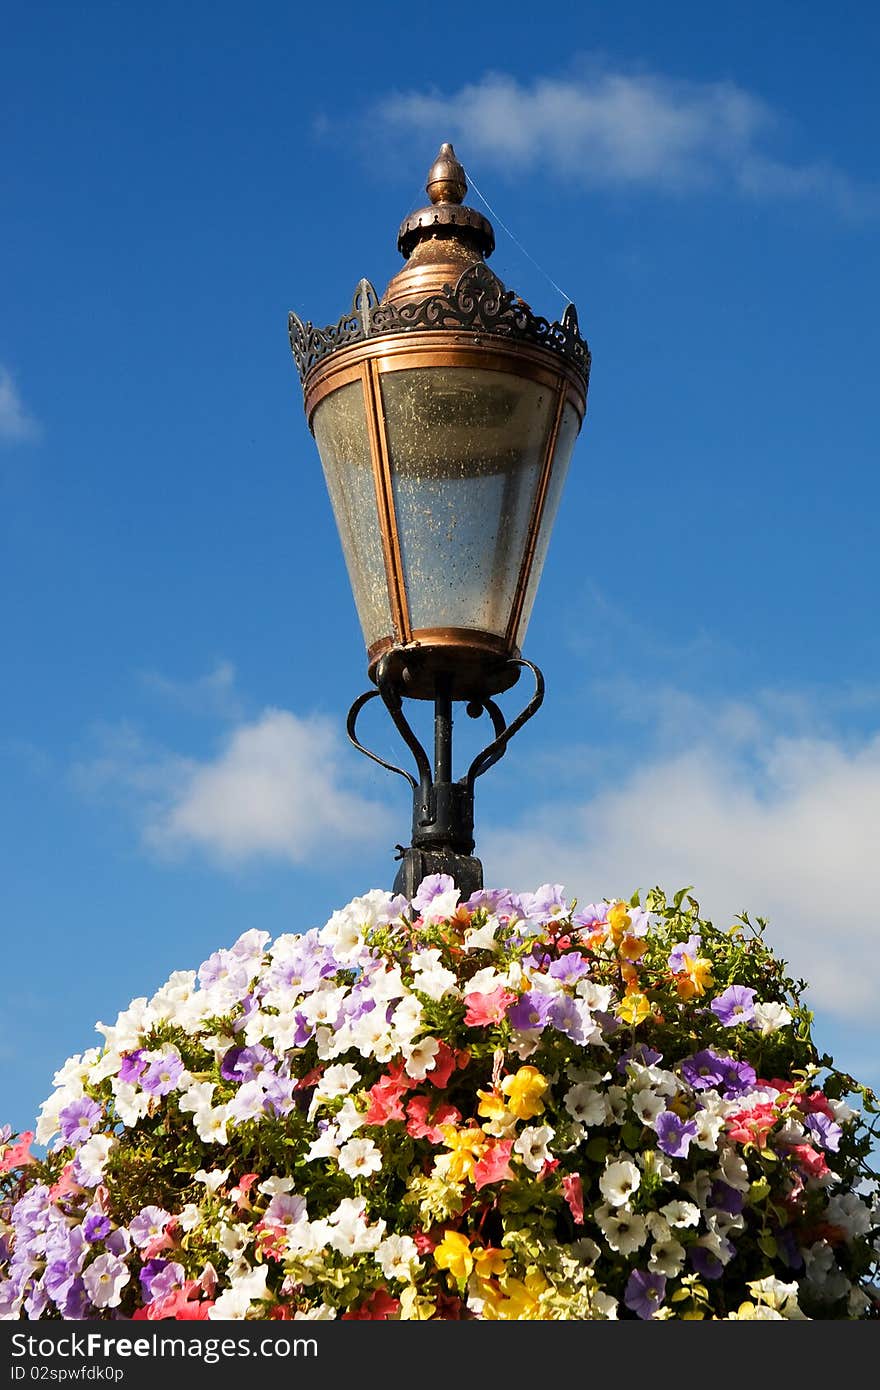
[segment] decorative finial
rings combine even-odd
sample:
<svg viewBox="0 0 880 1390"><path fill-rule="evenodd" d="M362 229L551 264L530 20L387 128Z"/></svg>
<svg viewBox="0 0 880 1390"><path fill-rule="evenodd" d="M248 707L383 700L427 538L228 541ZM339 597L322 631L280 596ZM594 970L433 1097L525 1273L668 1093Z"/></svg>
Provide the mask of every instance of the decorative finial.
<svg viewBox="0 0 880 1390"><path fill-rule="evenodd" d="M451 143L442 143L438 155L428 174L426 191L433 204L444 203L462 204L468 188L463 166L457 158Z"/></svg>

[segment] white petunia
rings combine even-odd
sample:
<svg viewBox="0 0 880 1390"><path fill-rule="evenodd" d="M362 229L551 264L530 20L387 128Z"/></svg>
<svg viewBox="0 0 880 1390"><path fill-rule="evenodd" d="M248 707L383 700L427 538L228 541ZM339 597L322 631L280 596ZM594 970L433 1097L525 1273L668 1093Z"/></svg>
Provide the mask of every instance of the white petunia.
<svg viewBox="0 0 880 1390"><path fill-rule="evenodd" d="M605 1097L601 1091L594 1089L589 1083L581 1082L567 1091L564 1101L565 1107L571 1117L586 1127L602 1125L606 1122L608 1115L608 1107Z"/></svg>
<svg viewBox="0 0 880 1390"><path fill-rule="evenodd" d="M110 1153L117 1143L112 1136L98 1134L90 1137L77 1151L76 1166L83 1178L93 1186L98 1184L103 1176Z"/></svg>
<svg viewBox="0 0 880 1390"><path fill-rule="evenodd" d="M368 1139L351 1139L341 1148L338 1158L339 1167L352 1178L365 1177L381 1171L382 1165L381 1153L373 1141Z"/></svg>
<svg viewBox="0 0 880 1390"><path fill-rule="evenodd" d="M607 1202L615 1208L626 1204L639 1187L641 1175L637 1165L628 1158L609 1163L599 1180L599 1187Z"/></svg>
<svg viewBox="0 0 880 1390"><path fill-rule="evenodd" d="M675 1278L681 1271L685 1258L685 1248L671 1236L663 1240L655 1240L649 1254L648 1267L650 1271L661 1274L669 1278Z"/></svg>
<svg viewBox="0 0 880 1390"><path fill-rule="evenodd" d="M499 919L494 915L490 914L483 926L479 928L469 928L465 933L463 945L465 951L481 949L486 950L498 950L498 944L496 934L500 925Z"/></svg>
<svg viewBox="0 0 880 1390"><path fill-rule="evenodd" d="M657 1117L666 1110L666 1102L664 1097L656 1093L649 1087L636 1092L631 1097L631 1105L634 1113L644 1126L652 1126Z"/></svg>
<svg viewBox="0 0 880 1390"><path fill-rule="evenodd" d="M193 1114L193 1124L199 1136L203 1142L224 1145L228 1142L227 1127L230 1116L226 1105L215 1107L207 1106L196 1110Z"/></svg>
<svg viewBox="0 0 880 1390"><path fill-rule="evenodd" d="M404 1281L412 1279L420 1264L417 1246L411 1236L394 1234L387 1237L379 1244L374 1253L374 1258L380 1266L386 1278L394 1278Z"/></svg>
<svg viewBox="0 0 880 1390"><path fill-rule="evenodd" d="M697 1226L700 1218L700 1208L693 1203L682 1200L675 1200L660 1208L662 1214L672 1228Z"/></svg>
<svg viewBox="0 0 880 1390"><path fill-rule="evenodd" d="M216 1087L214 1082L193 1082L178 1098L177 1103L180 1110L185 1113L193 1113L198 1110L209 1107Z"/></svg>
<svg viewBox="0 0 880 1390"><path fill-rule="evenodd" d="M763 1003L759 1002L754 1005L754 1013L753 1026L757 1028L762 1036L766 1036L791 1023L792 1015L786 1006L777 1002L771 1002Z"/></svg>
<svg viewBox="0 0 880 1390"><path fill-rule="evenodd" d="M119 1081L118 1077L114 1076L111 1081L111 1087L114 1098L114 1108L121 1122L128 1128L132 1127L147 1114L150 1103L150 1096L131 1084Z"/></svg>
<svg viewBox="0 0 880 1390"><path fill-rule="evenodd" d="M223 1170L215 1169L209 1170L199 1169L194 1175L195 1180L202 1183L210 1193L215 1193L226 1182L229 1176L230 1171L228 1168Z"/></svg>
<svg viewBox="0 0 880 1390"><path fill-rule="evenodd" d="M318 1083L318 1092L325 1098L336 1098L347 1095L353 1088L359 1085L361 1078L359 1071L353 1064L337 1064L327 1068Z"/></svg>
<svg viewBox="0 0 880 1390"><path fill-rule="evenodd" d="M553 1159L548 1147L555 1134L553 1128L547 1125L527 1126L522 1130L514 1144L514 1150L521 1156L526 1167L533 1172L539 1172L547 1162Z"/></svg>
<svg viewBox="0 0 880 1390"><path fill-rule="evenodd" d="M436 1038L428 1036L404 1048L405 1068L407 1075L416 1080L424 1080L428 1072L436 1066L436 1058L440 1045Z"/></svg>
<svg viewBox="0 0 880 1390"><path fill-rule="evenodd" d="M648 1237L647 1225L644 1218L636 1213L618 1208L614 1210L607 1206L602 1206L595 1211L595 1219L610 1249L625 1256L633 1254L643 1245Z"/></svg>

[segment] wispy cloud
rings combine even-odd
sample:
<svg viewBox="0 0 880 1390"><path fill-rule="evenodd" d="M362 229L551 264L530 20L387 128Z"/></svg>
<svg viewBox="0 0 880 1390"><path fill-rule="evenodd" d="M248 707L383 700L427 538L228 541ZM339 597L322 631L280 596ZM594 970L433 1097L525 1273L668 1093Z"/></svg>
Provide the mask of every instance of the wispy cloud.
<svg viewBox="0 0 880 1390"><path fill-rule="evenodd" d="M40 429L37 421L26 409L22 401L12 374L5 366L0 365L0 443L16 443L34 440L39 437Z"/></svg>
<svg viewBox="0 0 880 1390"><path fill-rule="evenodd" d="M670 692L654 706L659 744L651 755L591 795L530 809L528 821L485 833L480 840L488 880L529 889L550 877L584 900L659 886L669 891L692 885L705 913L724 926L743 910L769 919L770 942L788 959L792 972L810 981L812 1002L842 1016L876 1017L880 917L876 912L878 869L876 838L880 815L880 735L855 740L829 734L791 733L793 710L805 724L807 701L801 696L711 704L681 692Z"/></svg>
<svg viewBox="0 0 880 1390"><path fill-rule="evenodd" d="M414 90L394 93L380 102L375 113L387 129L412 137L461 141L461 155L475 165L495 165L517 179L534 167L578 184L682 192L713 185L755 198L819 198L852 215L880 210L878 190L857 183L843 171L824 161L790 162L773 152L787 122L761 97L732 82L683 81L657 73L616 71L591 61L579 75L538 77L523 83L504 73L492 72L455 90Z"/></svg>
<svg viewBox="0 0 880 1390"><path fill-rule="evenodd" d="M141 680L146 687L173 706L192 714L227 719L238 719L242 713L242 704L236 690L236 672L234 664L226 660L221 660L207 673L188 681L170 678L158 672L148 671L142 673Z"/></svg>
<svg viewBox="0 0 880 1390"><path fill-rule="evenodd" d="M266 709L257 719L234 727L222 741L215 756L204 761L180 756L147 743L131 725L100 731L100 751L78 763L73 772L79 789L97 796L119 798L140 821L144 846L159 855L176 858L192 851L201 852L223 867L237 867L254 860L278 860L297 864L380 842L392 833L386 811L346 782L342 766L341 741L333 723L318 716L300 716L283 709Z"/></svg>

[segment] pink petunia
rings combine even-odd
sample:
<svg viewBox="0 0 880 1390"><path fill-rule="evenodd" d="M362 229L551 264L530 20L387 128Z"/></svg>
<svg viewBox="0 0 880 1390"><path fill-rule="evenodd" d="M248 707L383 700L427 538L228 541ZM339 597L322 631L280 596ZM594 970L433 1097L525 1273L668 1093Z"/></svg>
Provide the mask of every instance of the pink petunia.
<svg viewBox="0 0 880 1390"><path fill-rule="evenodd" d="M401 1120L405 1119L402 1100L405 1089L385 1080L378 1082L369 1090L370 1104L364 1116L364 1124L380 1126L394 1120Z"/></svg>
<svg viewBox="0 0 880 1390"><path fill-rule="evenodd" d="M212 1300L198 1300L192 1296L202 1291L197 1281L188 1281L183 1288L174 1289L163 1298L136 1310L133 1315L133 1320L207 1320L210 1310L214 1305Z"/></svg>
<svg viewBox="0 0 880 1390"><path fill-rule="evenodd" d="M474 992L466 995L464 1000L467 1010L464 1021L467 1026L485 1026L502 1020L509 1005L514 1002L516 995L500 986L489 993Z"/></svg>
<svg viewBox="0 0 880 1390"><path fill-rule="evenodd" d="M488 1185L514 1176L509 1164L509 1160L513 1145L513 1140L496 1141L488 1148L474 1166L473 1177L475 1187L479 1190Z"/></svg>
<svg viewBox="0 0 880 1390"><path fill-rule="evenodd" d="M584 1213L582 1180L579 1174L567 1174L562 1181L562 1186L565 1199L570 1209L575 1224L584 1225Z"/></svg>
<svg viewBox="0 0 880 1390"><path fill-rule="evenodd" d="M18 1167L23 1167L36 1161L30 1154L30 1145L34 1137L34 1131L27 1131L20 1134L18 1140L7 1148L5 1152L0 1158L0 1173L6 1172Z"/></svg>
<svg viewBox="0 0 880 1390"><path fill-rule="evenodd" d="M795 1158L807 1175L812 1178L820 1178L826 1175L829 1170L823 1155L810 1145L805 1143L796 1145L790 1147L789 1151Z"/></svg>

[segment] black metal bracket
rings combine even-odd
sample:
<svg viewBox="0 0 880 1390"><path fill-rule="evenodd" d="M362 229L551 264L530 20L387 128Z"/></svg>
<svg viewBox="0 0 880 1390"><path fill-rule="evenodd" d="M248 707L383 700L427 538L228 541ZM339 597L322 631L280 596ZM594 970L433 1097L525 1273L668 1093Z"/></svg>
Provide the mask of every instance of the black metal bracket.
<svg viewBox="0 0 880 1390"><path fill-rule="evenodd" d="M466 702L466 712L472 719L488 713L496 738L473 759L465 775L456 781L452 775L453 704L450 679L437 675L434 696L434 766L405 716L401 691L390 679L387 655L377 664L375 689L360 695L352 705L347 718L347 737L362 754L409 781L413 794L412 845L408 848L398 846L403 860L394 887L412 898L425 874L450 873L464 897L482 885L482 865L474 856L474 782L503 757L510 741L542 704L545 690L544 678L539 668L525 658L511 658L507 664L531 670L536 688L527 705L509 725L497 704L487 697ZM395 726L414 757L418 777L379 756L359 741L356 729L358 717L367 703L375 698L381 698Z"/></svg>

